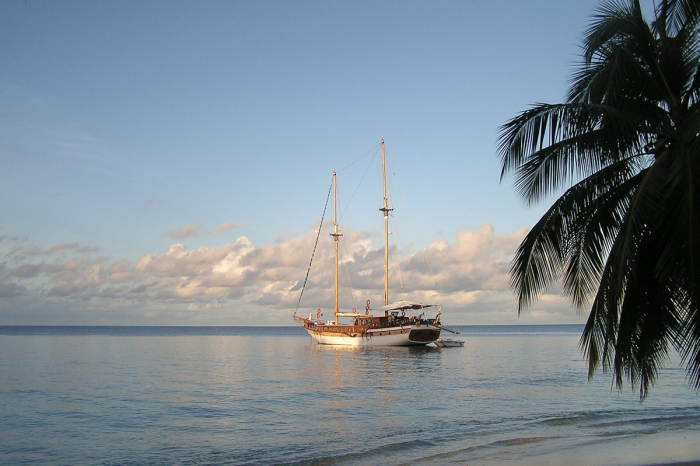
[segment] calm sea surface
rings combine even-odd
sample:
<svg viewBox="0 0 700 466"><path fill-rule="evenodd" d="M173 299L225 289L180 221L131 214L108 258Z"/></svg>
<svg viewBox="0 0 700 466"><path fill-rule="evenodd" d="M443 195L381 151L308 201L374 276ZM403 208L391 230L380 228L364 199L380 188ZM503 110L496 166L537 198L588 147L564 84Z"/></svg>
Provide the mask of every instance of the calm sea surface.
<svg viewBox="0 0 700 466"><path fill-rule="evenodd" d="M583 445L651 438L657 433L671 433L700 455L700 397L686 385L685 372L674 359L663 371L649 398L640 404L637 391L611 389L611 376L598 374L589 383L586 364L577 348L582 326L537 326L477 327L459 327L465 348L350 348L315 345L300 328L182 327L0 327L0 464L91 465L300 465L490 464L530 458L553 451L572 451Z"/></svg>

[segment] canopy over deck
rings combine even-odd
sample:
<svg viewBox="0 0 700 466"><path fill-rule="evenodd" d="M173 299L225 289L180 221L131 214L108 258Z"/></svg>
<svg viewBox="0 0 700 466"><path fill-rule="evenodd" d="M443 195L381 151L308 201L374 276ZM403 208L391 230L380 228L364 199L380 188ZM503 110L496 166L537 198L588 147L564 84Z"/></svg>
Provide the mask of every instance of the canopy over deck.
<svg viewBox="0 0 700 466"><path fill-rule="evenodd" d="M438 306L435 304L430 304L414 303L402 300L397 302L393 303L377 308L373 308L372 310L381 311L390 311L405 310L409 309L413 310L420 309Z"/></svg>

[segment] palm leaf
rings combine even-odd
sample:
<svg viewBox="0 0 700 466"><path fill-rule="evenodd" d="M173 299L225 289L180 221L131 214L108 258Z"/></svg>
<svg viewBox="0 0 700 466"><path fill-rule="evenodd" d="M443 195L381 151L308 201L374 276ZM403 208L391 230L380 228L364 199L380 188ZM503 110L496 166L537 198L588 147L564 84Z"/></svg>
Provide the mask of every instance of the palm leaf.
<svg viewBox="0 0 700 466"><path fill-rule="evenodd" d="M502 165L501 179L512 173L517 191L528 205L564 190L528 234L512 258L511 285L518 297L519 313L536 300L538 296L561 275L565 291L579 310L593 296L593 304L579 344L589 360L589 377L600 367L611 371L619 389L626 379L644 399L653 385L672 345L679 352L693 386L700 391L700 0L660 0L651 23L646 22L638 0L609 0L602 3L583 39L583 62L573 75L565 104L537 104L500 127L498 153Z"/></svg>

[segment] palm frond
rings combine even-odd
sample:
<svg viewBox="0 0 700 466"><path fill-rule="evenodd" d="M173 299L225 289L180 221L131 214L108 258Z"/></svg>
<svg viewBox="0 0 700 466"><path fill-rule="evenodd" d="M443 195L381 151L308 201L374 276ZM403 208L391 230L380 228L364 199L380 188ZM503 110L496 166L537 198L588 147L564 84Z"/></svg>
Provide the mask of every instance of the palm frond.
<svg viewBox="0 0 700 466"><path fill-rule="evenodd" d="M571 181L587 177L606 166L630 155L644 152L653 136L645 132L656 122L657 118L601 105L577 104L541 105L525 112L501 127L499 150L502 166L501 178L513 170L516 174L515 186L527 204L538 202Z"/></svg>
<svg viewBox="0 0 700 466"><path fill-rule="evenodd" d="M513 173L516 189L528 205L557 192L565 190L520 244L511 264L511 286L518 296L519 314L560 276L573 304L580 309L593 296L593 304L579 344L589 361L589 378L600 368L611 372L618 389L628 380L644 399L653 385L672 345L679 352L688 372L689 382L700 392L700 0L660 0L651 23L646 21L638 0L608 0L602 3L584 36L583 61L573 75L565 104L538 104L500 127L498 153L501 163L501 179Z"/></svg>
<svg viewBox="0 0 700 466"><path fill-rule="evenodd" d="M630 168L631 164L626 160L621 161L602 170L580 183L581 199L582 208L571 219L568 228L570 236L566 270L564 276L564 290L570 295L575 306L580 309L586 304L599 285L605 261L621 226L625 213L643 175L637 174Z"/></svg>

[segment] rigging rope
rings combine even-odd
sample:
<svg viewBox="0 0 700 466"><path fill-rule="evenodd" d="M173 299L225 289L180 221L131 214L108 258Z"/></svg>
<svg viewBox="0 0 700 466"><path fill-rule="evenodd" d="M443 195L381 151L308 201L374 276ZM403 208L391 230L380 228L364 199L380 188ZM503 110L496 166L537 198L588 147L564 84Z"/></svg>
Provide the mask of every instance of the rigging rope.
<svg viewBox="0 0 700 466"><path fill-rule="evenodd" d="M306 286L313 261L321 231L331 192L332 192L333 184L331 184L327 197L326 204L325 204L316 240L311 257L310 262L304 282L300 294L300 296L295 309L295 314L298 309Z"/></svg>
<svg viewBox="0 0 700 466"><path fill-rule="evenodd" d="M375 146L362 156L351 163L345 167L337 171L341 172L355 164L374 151L376 151L380 146L380 144L378 144Z"/></svg>
<svg viewBox="0 0 700 466"><path fill-rule="evenodd" d="M393 226L393 229L392 233L395 245L396 255L396 265L398 272L398 277L400 288L400 293L402 294L404 293L404 289L401 271L401 267L400 262L401 260L399 246L398 230L396 226L396 222L393 213L391 215L391 222Z"/></svg>
<svg viewBox="0 0 700 466"><path fill-rule="evenodd" d="M346 283L347 290L352 302L353 308L357 309L357 303L353 291L353 285L351 280L350 273L348 265L350 261L345 261L342 266L345 275ZM338 242L341 249L341 255L344 257L350 257L349 251L346 246L350 241ZM344 219L343 212L343 208L339 209L340 221L341 224L345 224ZM343 205L339 198L338 200L339 204Z"/></svg>
<svg viewBox="0 0 700 466"><path fill-rule="evenodd" d="M419 235L418 230L416 226L405 198L397 178L395 172L393 172L395 182L399 192L402 199L409 218L413 227L415 234L421 249L425 250ZM434 272L426 254L425 260L432 277L434 279L436 278ZM436 280L435 284L437 288L439 288L439 284Z"/></svg>
<svg viewBox="0 0 700 466"><path fill-rule="evenodd" d="M378 152L375 152L375 154L373 158L372 158L360 180L352 194L348 202L345 207L346 210L349 206L362 183L377 156ZM362 159L358 159L356 162L360 160ZM347 169L350 165L346 167ZM353 164L355 163L354 161Z"/></svg>

